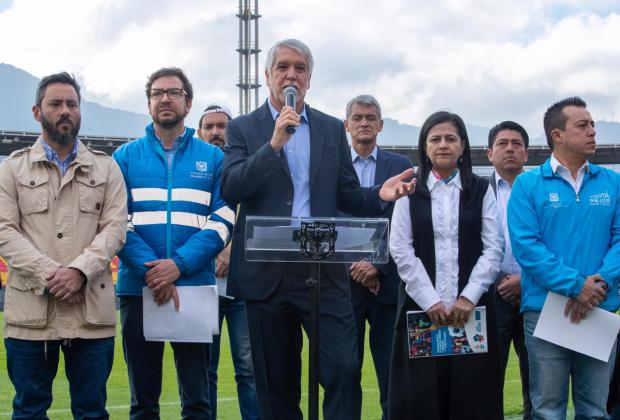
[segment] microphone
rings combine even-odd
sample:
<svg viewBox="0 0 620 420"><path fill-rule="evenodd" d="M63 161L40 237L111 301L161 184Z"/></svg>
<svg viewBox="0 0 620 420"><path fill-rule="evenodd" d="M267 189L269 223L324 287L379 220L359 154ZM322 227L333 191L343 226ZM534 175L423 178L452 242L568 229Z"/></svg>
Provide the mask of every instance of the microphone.
<svg viewBox="0 0 620 420"><path fill-rule="evenodd" d="M284 89L285 105L291 107L295 110L296 108L297 90L295 86L290 85ZM290 125L286 127L286 132L289 134L294 134L296 130L296 126Z"/></svg>

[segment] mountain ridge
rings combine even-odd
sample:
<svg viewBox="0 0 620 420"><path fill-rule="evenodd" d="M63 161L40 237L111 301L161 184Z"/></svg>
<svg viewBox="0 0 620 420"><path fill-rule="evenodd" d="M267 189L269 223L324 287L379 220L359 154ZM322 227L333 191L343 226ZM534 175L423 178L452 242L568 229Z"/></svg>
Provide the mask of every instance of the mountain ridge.
<svg viewBox="0 0 620 420"><path fill-rule="evenodd" d="M10 64L0 63L0 91L7 100L0 101L0 129L15 131L40 131L40 124L33 119L31 110L37 85L39 79L29 73ZM82 124L80 134L88 135L126 137L133 138L142 136L144 132L144 127L152 121L149 115L107 107L94 102L82 99ZM417 146L420 127L408 124L404 124L390 118L384 117L384 127L378 138L379 145L394 146ZM620 122L598 121L596 125L597 133L597 143L602 144L611 144L620 143ZM491 128L472 125L467 125L471 145L486 146L488 133ZM530 139L530 145L543 145L547 143L543 135Z"/></svg>
<svg viewBox="0 0 620 420"><path fill-rule="evenodd" d="M0 90L5 98L11 98L0 102L0 129L15 131L23 131L40 132L40 124L33 118L31 109L35 101L35 93L39 79L29 73L10 64L0 63ZM81 135L93 135L127 137L137 137L143 135L144 128L151 120L148 115L106 107L94 102L89 101L82 98L81 110L82 116Z"/></svg>

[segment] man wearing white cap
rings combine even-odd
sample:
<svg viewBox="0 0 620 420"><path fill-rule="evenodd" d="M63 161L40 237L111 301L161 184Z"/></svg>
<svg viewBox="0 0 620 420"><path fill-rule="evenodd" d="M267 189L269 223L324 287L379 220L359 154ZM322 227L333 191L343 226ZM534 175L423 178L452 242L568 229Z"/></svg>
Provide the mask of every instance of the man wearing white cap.
<svg viewBox="0 0 620 420"><path fill-rule="evenodd" d="M222 149L226 142L226 129L228 122L233 118L229 108L214 103L207 106L203 112L199 122L199 127L197 131L199 138Z"/></svg>
<svg viewBox="0 0 620 420"><path fill-rule="evenodd" d="M230 255L230 244L216 257L215 264L219 297L219 325L221 330L223 319L226 318L235 374L240 413L243 420L260 419L251 355L250 341L246 313L245 302L227 294L227 280ZM226 143L226 130L228 123L233 117L228 107L213 103L205 108L199 122L198 137L207 142L220 148L224 147ZM213 336L213 343L211 347L211 356L208 374L209 380L209 397L211 408L211 419L215 420L217 416L217 387L220 346L220 335Z"/></svg>

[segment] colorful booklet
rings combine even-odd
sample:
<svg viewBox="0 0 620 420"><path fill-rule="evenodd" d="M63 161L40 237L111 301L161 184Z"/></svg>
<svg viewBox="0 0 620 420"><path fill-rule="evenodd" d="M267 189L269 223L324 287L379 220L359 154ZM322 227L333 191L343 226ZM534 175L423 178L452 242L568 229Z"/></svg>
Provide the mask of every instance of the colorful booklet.
<svg viewBox="0 0 620 420"><path fill-rule="evenodd" d="M469 317L468 322L462 327L449 326L437 328L433 325L425 311L407 311L407 328L409 351L409 358L461 355L488 352L488 343L486 313L486 307L476 307Z"/></svg>

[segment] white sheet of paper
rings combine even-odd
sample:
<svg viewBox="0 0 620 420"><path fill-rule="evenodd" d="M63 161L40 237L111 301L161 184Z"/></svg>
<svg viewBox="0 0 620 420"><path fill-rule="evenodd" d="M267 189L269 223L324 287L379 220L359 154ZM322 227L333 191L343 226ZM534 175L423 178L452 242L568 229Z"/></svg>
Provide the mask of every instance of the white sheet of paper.
<svg viewBox="0 0 620 420"><path fill-rule="evenodd" d="M234 299L234 297L232 296L227 295L227 283L228 277L216 277L216 284L219 296L229 299Z"/></svg>
<svg viewBox="0 0 620 420"><path fill-rule="evenodd" d="M587 314L586 318L576 324L570 323L570 318L564 316L564 308L569 298L549 291L534 332L534 336L558 345L603 361L608 362L615 339L620 328L620 316L599 308L595 308Z"/></svg>
<svg viewBox="0 0 620 420"><path fill-rule="evenodd" d="M218 295L216 286L177 286L177 291L179 296L180 310L176 311L172 300L162 305L158 305L153 299L152 291L148 287L143 287L143 325L145 340L150 341L197 342L212 343L214 334L219 334L218 309Z"/></svg>

